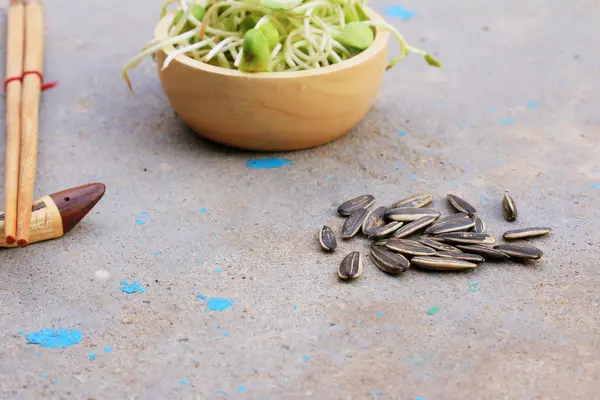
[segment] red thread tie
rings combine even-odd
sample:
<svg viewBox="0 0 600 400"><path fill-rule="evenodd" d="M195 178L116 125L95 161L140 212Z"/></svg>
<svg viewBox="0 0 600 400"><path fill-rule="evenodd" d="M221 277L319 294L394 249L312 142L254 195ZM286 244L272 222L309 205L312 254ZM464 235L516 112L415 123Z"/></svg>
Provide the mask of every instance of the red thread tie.
<svg viewBox="0 0 600 400"><path fill-rule="evenodd" d="M11 77L6 79L4 83L4 90L6 91L7 88L9 83L13 81L22 81L26 75L31 75L29 74L37 75L40 79L42 83L41 90L44 91L48 89L54 88L58 83L57 81L53 81L45 83L44 82L43 74L38 71L26 71L19 77Z"/></svg>

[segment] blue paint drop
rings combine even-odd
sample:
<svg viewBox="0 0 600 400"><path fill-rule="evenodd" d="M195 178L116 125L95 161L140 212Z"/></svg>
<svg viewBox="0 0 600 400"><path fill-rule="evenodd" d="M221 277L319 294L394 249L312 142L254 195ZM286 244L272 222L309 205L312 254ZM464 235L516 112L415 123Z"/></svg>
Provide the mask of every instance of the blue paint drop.
<svg viewBox="0 0 600 400"><path fill-rule="evenodd" d="M112 348L110 347L105 347L104 350L105 353L109 353L112 352Z"/></svg>
<svg viewBox="0 0 600 400"><path fill-rule="evenodd" d="M40 353L36 353L35 355L36 357L40 357L42 355Z"/></svg>
<svg viewBox="0 0 600 400"><path fill-rule="evenodd" d="M89 355L88 353L88 358L91 360L95 360L97 357L98 356L94 353L90 353Z"/></svg>
<svg viewBox="0 0 600 400"><path fill-rule="evenodd" d="M203 300L207 303L208 308L213 311L223 311L227 309L233 305L235 301L224 298L209 298L199 293L196 297Z"/></svg>
<svg viewBox="0 0 600 400"><path fill-rule="evenodd" d="M27 335L27 344L37 344L47 348L65 348L78 343L82 340L83 336L82 332L78 330L58 329L60 330L48 329L44 328L39 332L33 332Z"/></svg>
<svg viewBox="0 0 600 400"><path fill-rule="evenodd" d="M399 163L396 165L396 169L401 169L403 168L403 164Z"/></svg>
<svg viewBox="0 0 600 400"><path fill-rule="evenodd" d="M539 103L535 102L536 101L532 101L527 103L527 107L531 109L535 109L539 107Z"/></svg>
<svg viewBox="0 0 600 400"><path fill-rule="evenodd" d="M360 321L356 321L357 326L358 324L362 324L361 323Z"/></svg>
<svg viewBox="0 0 600 400"><path fill-rule="evenodd" d="M294 163L288 160L283 159L279 158L265 158L263 159L251 159L246 162L246 166L256 169L261 169L280 168L286 165L294 165Z"/></svg>
<svg viewBox="0 0 600 400"><path fill-rule="evenodd" d="M24 331L19 331L18 334L21 335L25 333Z"/></svg>
<svg viewBox="0 0 600 400"><path fill-rule="evenodd" d="M140 225L144 225L147 223L144 220L140 219L136 219L136 224Z"/></svg>
<svg viewBox="0 0 600 400"><path fill-rule="evenodd" d="M182 380L181 378L180 383L183 385L187 384L187 380L183 379Z"/></svg>
<svg viewBox="0 0 600 400"><path fill-rule="evenodd" d="M383 312L382 313L381 311L377 313L378 318L379 317L382 317L384 315Z"/></svg>
<svg viewBox="0 0 600 400"><path fill-rule="evenodd" d="M302 355L302 360L305 361L309 360L309 356L305 355L303 357Z"/></svg>
<svg viewBox="0 0 600 400"><path fill-rule="evenodd" d="M215 272L220 273L224 272L223 271L223 270L219 268L215 270Z"/></svg>
<svg viewBox="0 0 600 400"><path fill-rule="evenodd" d="M153 256L157 256L161 254L161 252L159 251L155 251L151 253Z"/></svg>
<svg viewBox="0 0 600 400"><path fill-rule="evenodd" d="M481 198L482 201L486 201L488 199L486 195L482 195Z"/></svg>
<svg viewBox="0 0 600 400"><path fill-rule="evenodd" d="M385 14L390 17L396 17L400 18L404 20L410 20L416 13L412 11L407 10L397 5L392 5L394 6L390 6L385 9Z"/></svg>
<svg viewBox="0 0 600 400"><path fill-rule="evenodd" d="M221 325L219 324L217 324L216 327L217 329L221 329Z"/></svg>
<svg viewBox="0 0 600 400"><path fill-rule="evenodd" d="M424 400L424 398L422 397L417 397L416 400Z"/></svg>
<svg viewBox="0 0 600 400"><path fill-rule="evenodd" d="M503 125L510 125L515 123L515 119L513 118L501 118L499 122Z"/></svg>
<svg viewBox="0 0 600 400"><path fill-rule="evenodd" d="M225 332L223 334L224 337L229 337L229 333Z"/></svg>
<svg viewBox="0 0 600 400"><path fill-rule="evenodd" d="M372 393L373 397L378 397L383 393L379 391L375 391L373 392Z"/></svg>
<svg viewBox="0 0 600 400"><path fill-rule="evenodd" d="M298 306L296 305L295 304L292 308L294 309L292 310L298 310Z"/></svg>
<svg viewBox="0 0 600 400"><path fill-rule="evenodd" d="M146 211L142 211L141 213L140 211L140 215L143 217L149 217L150 215L150 213Z"/></svg>
<svg viewBox="0 0 600 400"><path fill-rule="evenodd" d="M403 136L407 136L408 132L407 131L403 131L399 130L398 133L399 135Z"/></svg>
<svg viewBox="0 0 600 400"><path fill-rule="evenodd" d="M328 180L332 180L335 178L332 176L328 176L327 178Z"/></svg>
<svg viewBox="0 0 600 400"><path fill-rule="evenodd" d="M238 391L242 392L246 390L246 387L242 385L241 385L239 386L238 387Z"/></svg>
<svg viewBox="0 0 600 400"><path fill-rule="evenodd" d="M47 377L50 375L47 373L42 373L41 376L43 377Z"/></svg>
<svg viewBox="0 0 600 400"><path fill-rule="evenodd" d="M59 382L59 380L58 379L54 379L53 382L54 384L55 382L55 384Z"/></svg>
<svg viewBox="0 0 600 400"><path fill-rule="evenodd" d="M597 183L592 183L591 185L590 183L590 188L595 189L596 189L600 188L600 185Z"/></svg>
<svg viewBox="0 0 600 400"><path fill-rule="evenodd" d="M494 107L490 107L489 110L491 112L495 112L496 110L496 108Z"/></svg>
<svg viewBox="0 0 600 400"><path fill-rule="evenodd" d="M412 181L413 180L416 180L417 176L414 172L411 176Z"/></svg>
<svg viewBox="0 0 600 400"><path fill-rule="evenodd" d="M146 288L141 287L139 281L134 281L130 284L128 284L127 280L121 280L120 284L123 285L121 289L121 291L129 294L136 293L142 293L146 291Z"/></svg>
<svg viewBox="0 0 600 400"><path fill-rule="evenodd" d="M199 211L202 213L205 213L209 210L206 208L201 208Z"/></svg>

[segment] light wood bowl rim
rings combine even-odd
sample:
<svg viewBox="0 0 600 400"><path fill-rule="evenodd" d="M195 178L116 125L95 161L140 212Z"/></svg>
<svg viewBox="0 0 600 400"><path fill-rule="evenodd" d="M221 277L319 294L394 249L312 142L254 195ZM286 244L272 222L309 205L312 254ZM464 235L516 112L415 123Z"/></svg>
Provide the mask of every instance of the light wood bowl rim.
<svg viewBox="0 0 600 400"><path fill-rule="evenodd" d="M375 27L376 33L373 44L367 49L361 53L340 63L324 67L307 70L287 72L272 72L248 73L216 66L201 62L182 54L177 56L173 61L181 63L191 68L207 72L225 76L249 78L256 79L275 79L298 78L323 75L334 73L343 70L352 68L369 60L374 57L386 48L390 35L389 31ZM165 16L156 26L154 34L156 40L163 40L167 38L168 30L175 15L174 10ZM371 19L384 22L383 18L369 7L364 10ZM166 45L160 49L168 56L176 50L173 45Z"/></svg>

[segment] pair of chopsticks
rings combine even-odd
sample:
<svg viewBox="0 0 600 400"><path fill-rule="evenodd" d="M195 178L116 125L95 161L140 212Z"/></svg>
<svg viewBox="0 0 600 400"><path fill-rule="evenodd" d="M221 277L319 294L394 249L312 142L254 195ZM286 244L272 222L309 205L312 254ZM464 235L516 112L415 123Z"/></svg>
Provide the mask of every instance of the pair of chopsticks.
<svg viewBox="0 0 600 400"><path fill-rule="evenodd" d="M8 13L7 56L7 75L4 86L6 92L7 128L5 186L5 240L7 244L17 243L21 247L27 246L29 242L30 227L38 149L39 105L43 82L42 68L43 64L44 28L43 8L40 0L10 0Z"/></svg>

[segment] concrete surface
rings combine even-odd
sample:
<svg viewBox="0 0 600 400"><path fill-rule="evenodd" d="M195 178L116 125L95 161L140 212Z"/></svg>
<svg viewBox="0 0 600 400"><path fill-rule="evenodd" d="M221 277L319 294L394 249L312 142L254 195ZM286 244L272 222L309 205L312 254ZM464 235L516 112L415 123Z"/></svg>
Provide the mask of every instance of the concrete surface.
<svg viewBox="0 0 600 400"><path fill-rule="evenodd" d="M446 66L441 70L428 69L419 57L411 57L389 72L373 110L357 128L338 142L309 151L272 155L241 152L210 144L189 132L175 116L161 90L152 62L148 60L131 73L137 97L129 96L119 70L151 36L161 2L157 0L82 2L56 0L46 1L46 79L60 81L59 86L43 95L36 197L88 182L103 181L108 189L104 199L80 225L64 238L18 250L0 250L0 399L466 399L597 399L600 365L598 220L600 192L599 110L600 105L599 2L540 0L484 2L471 0L429 1L406 0L399 5L417 13L409 20L387 17L413 43L436 53ZM555 232L534 242L546 253L535 265L489 263L470 273L434 274L411 270L397 280L378 271L367 258L363 277L351 284L337 282L336 264L351 250L368 248L361 237L342 244L331 256L319 251L314 234L324 222L339 230L343 221L333 209L342 200L369 191L381 205L425 190L437 196L433 206L449 212L443 196L452 191L472 201L496 235L513 226L550 225ZM77 329L84 333L81 342L62 350L27 344L26 335L44 328ZM505 187L513 192L522 214L513 225L502 221L499 205ZM295 163L278 169L250 169L244 162L263 155L283 157ZM198 295L233 299L235 308L212 312ZM127 294L121 291L120 280L139 280L146 292ZM371 2L382 13L393 2ZM2 42L5 46L5 18L2 14ZM440 313L426 314L435 305Z"/></svg>

